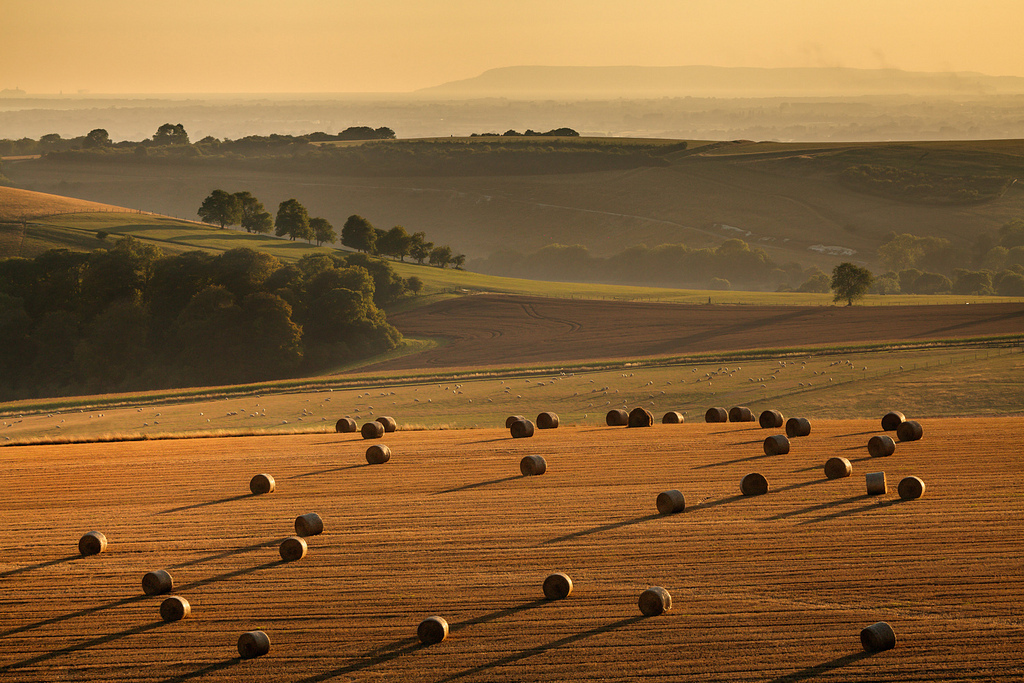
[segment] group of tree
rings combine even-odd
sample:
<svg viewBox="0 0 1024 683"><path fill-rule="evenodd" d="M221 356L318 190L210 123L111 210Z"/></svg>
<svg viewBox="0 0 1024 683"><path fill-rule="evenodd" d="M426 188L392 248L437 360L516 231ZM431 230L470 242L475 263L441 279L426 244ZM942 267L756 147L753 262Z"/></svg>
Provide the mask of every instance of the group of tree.
<svg viewBox="0 0 1024 683"><path fill-rule="evenodd" d="M409 256L419 264L427 263L443 268L451 265L459 270L463 267L466 257L462 254L455 254L449 245L437 246L432 242L427 241L425 232L415 232L411 234L402 226L396 226L388 230L375 228L364 218L358 215L352 215L347 220L341 231L341 241L343 245L364 253L390 257L395 260L405 261L405 257Z"/></svg>
<svg viewBox="0 0 1024 683"><path fill-rule="evenodd" d="M528 128L524 133L520 133L513 129L506 130L501 136L508 137L579 137L580 134L574 129L566 127L554 129L545 132L538 132ZM470 137L499 137L499 133L473 133Z"/></svg>
<svg viewBox="0 0 1024 683"><path fill-rule="evenodd" d="M1016 179L1002 175L980 175L958 176L927 172L892 166L873 164L858 164L846 168L840 175L841 181L853 188L874 194L910 202L941 204L954 204L975 203L992 199L1002 195Z"/></svg>
<svg viewBox="0 0 1024 683"><path fill-rule="evenodd" d="M387 322L380 306L422 286L418 279L398 277L386 262L363 255L313 254L287 266L268 254L241 247L215 255L201 251L166 256L158 249L126 236L111 247L90 253L51 250L33 259L13 258L0 261L0 400L88 392L104 392L262 381L318 371L394 348L401 335Z"/></svg>

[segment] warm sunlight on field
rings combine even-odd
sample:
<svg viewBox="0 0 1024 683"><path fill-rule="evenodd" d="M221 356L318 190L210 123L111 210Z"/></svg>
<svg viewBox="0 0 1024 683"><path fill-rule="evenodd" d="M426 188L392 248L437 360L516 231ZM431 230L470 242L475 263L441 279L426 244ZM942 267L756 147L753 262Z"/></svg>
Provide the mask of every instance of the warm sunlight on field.
<svg viewBox="0 0 1024 683"><path fill-rule="evenodd" d="M17 189L10 187L0 186L0 222L13 222L61 213L80 212L126 211L126 209L105 204L56 195Z"/></svg>

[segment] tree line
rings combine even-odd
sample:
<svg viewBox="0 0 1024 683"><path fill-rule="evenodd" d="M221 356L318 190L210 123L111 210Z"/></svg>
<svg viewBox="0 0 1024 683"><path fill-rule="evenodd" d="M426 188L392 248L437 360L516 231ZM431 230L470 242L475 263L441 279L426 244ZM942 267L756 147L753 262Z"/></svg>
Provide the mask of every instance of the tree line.
<svg viewBox="0 0 1024 683"><path fill-rule="evenodd" d="M170 256L131 237L123 237L110 248L87 253L53 249L33 259L10 258L0 261L0 400L46 396L253 382L316 372L392 349L402 340L399 332L387 322L381 306L423 286L417 278L402 279L385 262L362 254L313 254L286 265L271 255L245 248L232 249L216 255L198 250Z"/></svg>

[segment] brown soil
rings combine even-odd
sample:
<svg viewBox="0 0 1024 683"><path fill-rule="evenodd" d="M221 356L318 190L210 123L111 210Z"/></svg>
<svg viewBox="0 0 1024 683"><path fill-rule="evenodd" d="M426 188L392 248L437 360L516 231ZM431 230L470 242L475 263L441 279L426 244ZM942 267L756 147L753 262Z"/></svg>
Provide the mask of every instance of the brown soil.
<svg viewBox="0 0 1024 683"><path fill-rule="evenodd" d="M415 337L442 337L452 340L447 346L387 362L391 369L500 365L689 354L762 348L779 348L889 341L918 341L1021 333L1024 329L1024 303L882 307L727 306L641 303L479 295L453 299L388 317L404 335Z"/></svg>
<svg viewBox="0 0 1024 683"><path fill-rule="evenodd" d="M751 424L656 425L649 429L563 427L513 441L505 429L389 433L390 463L367 466L359 434L13 448L4 449L4 502L0 532L0 681L41 681L519 681L1016 681L1024 679L1021 562L1024 551L1024 504L1015 475L1024 465L1019 419L923 420L924 440L901 444L889 458L868 458L865 445L879 421L814 421L811 436L795 440L790 454L770 457L762 454L763 430ZM160 596L142 596L141 576L160 567L173 574L177 594L192 603L192 618L165 625L159 618ZM324 519L325 533L309 539L309 555L295 563L281 563L277 545L293 533L294 517L313 510ZM870 656L863 655L858 631L876 621L888 621L897 633L897 649ZM674 608L662 616L641 618L636 599L652 584L671 591ZM435 613L449 620L452 635L442 644L422 648L415 639L418 622ZM272 641L269 655L241 662L234 647L240 633L263 629ZM575 589L565 601L542 601L542 582L555 570L569 574ZM77 538L94 528L107 534L109 549L98 557L77 557ZM686 512L662 517L655 509L656 494L672 487L686 495ZM739 480L754 470L767 476L772 491L756 498L739 497ZM921 476L928 488L920 500L900 502L895 487L907 475ZM833 455L853 461L853 477L828 482L821 467ZM543 476L521 477L517 465L526 454L543 454L549 467ZM263 496L249 495L248 479L259 471L274 475L278 490ZM880 470L888 473L889 493L867 498L863 474Z"/></svg>

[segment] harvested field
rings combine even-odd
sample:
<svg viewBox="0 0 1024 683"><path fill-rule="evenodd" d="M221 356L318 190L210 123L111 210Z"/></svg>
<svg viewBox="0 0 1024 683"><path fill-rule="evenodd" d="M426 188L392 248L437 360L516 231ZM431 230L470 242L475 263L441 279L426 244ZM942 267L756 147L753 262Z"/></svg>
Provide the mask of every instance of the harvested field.
<svg viewBox="0 0 1024 683"><path fill-rule="evenodd" d="M126 212L126 209L106 204L57 195L25 190L0 185L0 222L9 221L20 221L55 214L77 212L98 212L109 211Z"/></svg>
<svg viewBox="0 0 1024 683"><path fill-rule="evenodd" d="M780 348L890 341L914 341L1019 334L1024 324L1024 303L885 307L713 306L480 295L449 300L389 316L389 321L408 337L450 338L450 344L413 355L387 361L387 370L505 365L511 357L522 364L730 351L770 347Z"/></svg>
<svg viewBox="0 0 1024 683"><path fill-rule="evenodd" d="M0 681L22 681L467 681L854 681L1021 680L1024 631L1018 607L1024 599L1024 500L1014 479L1024 464L1019 418L922 420L926 438L904 444L883 463L891 482L912 474L927 482L927 496L903 503L895 491L868 499L862 475L880 463L870 460L862 444L880 428L873 420L814 420L814 430L785 456L763 456L761 428L749 423L659 425L641 430L565 426L516 441L503 429L392 433L387 444L403 454L382 468L364 464L365 443L357 433L3 448L5 486L0 565ZM166 624L159 617L160 596L142 596L142 574L165 568L192 609L191 618ZM326 528L300 561L283 563L277 550L297 515L314 509ZM897 633L897 648L873 655L863 654L858 633L876 621L887 621ZM674 608L659 617L641 618L636 598L652 584L669 590ZM237 657L237 637L250 630L265 630L272 643L269 655L244 662ZM437 646L419 646L415 627L431 614L447 619L451 636ZM541 584L555 570L572 576L574 591L566 600L544 601ZM653 497L669 487L681 490L690 504L683 514L658 516ZM739 480L753 470L771 479L772 492L755 498L739 497ZM110 545L101 555L81 558L75 545L82 532L105 532ZM850 458L854 477L826 481L821 467L831 455ZM247 481L258 471L273 474L278 488L270 495L250 496ZM544 477L521 477L516 465L530 454L543 455L549 467Z"/></svg>

